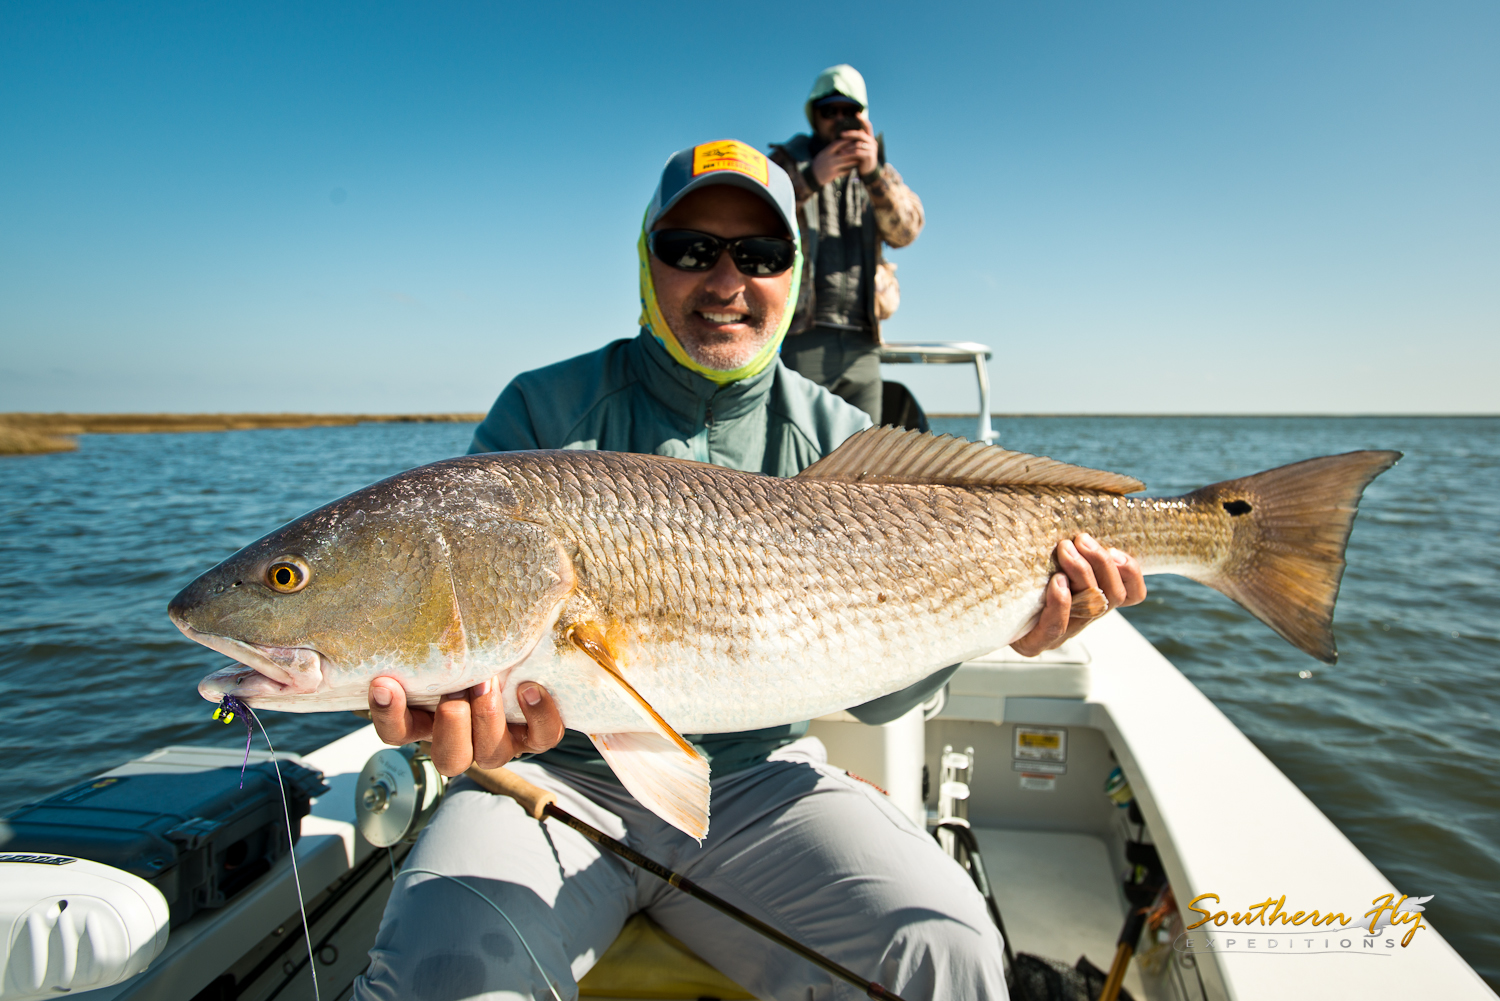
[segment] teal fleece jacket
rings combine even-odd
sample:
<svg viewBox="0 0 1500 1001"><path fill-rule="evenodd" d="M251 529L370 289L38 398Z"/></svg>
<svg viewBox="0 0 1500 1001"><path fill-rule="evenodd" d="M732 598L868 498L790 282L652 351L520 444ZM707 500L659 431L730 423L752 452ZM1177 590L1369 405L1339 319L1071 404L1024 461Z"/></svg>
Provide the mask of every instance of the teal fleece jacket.
<svg viewBox="0 0 1500 1001"><path fill-rule="evenodd" d="M616 341L598 350L514 377L476 430L469 453L531 449L598 449L685 458L765 475L793 476L871 424L866 414L776 361L754 377L721 386L676 363L645 329L636 338ZM772 751L806 734L807 722L743 732L684 736L705 752L717 777L764 761ZM950 667L909 688L850 710L865 722L880 723L896 718L934 693L954 671ZM561 743L535 760L613 778L610 770L586 736L569 731Z"/></svg>

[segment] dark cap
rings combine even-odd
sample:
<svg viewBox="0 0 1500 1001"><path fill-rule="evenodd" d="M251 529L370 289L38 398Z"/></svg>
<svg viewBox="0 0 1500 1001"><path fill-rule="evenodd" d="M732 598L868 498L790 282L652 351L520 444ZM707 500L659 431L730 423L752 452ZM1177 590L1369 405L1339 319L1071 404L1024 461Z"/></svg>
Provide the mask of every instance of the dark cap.
<svg viewBox="0 0 1500 1001"><path fill-rule="evenodd" d="M864 106L861 102L850 96L840 93L834 93L811 102L812 106L816 108L834 104L848 104L853 106L860 110L864 110Z"/></svg>

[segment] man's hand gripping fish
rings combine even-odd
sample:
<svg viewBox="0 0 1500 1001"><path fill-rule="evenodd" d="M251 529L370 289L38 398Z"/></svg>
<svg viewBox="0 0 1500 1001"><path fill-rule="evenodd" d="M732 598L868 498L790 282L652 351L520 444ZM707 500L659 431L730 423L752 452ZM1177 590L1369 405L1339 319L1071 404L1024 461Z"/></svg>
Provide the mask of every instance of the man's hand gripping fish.
<svg viewBox="0 0 1500 1001"><path fill-rule="evenodd" d="M1300 649L1327 662L1336 659L1331 623L1346 543L1363 488L1401 456L1393 451L1363 451L1309 460L1169 498L1125 496L1145 487L1133 478L943 436L881 428L864 431L794 478L769 477L656 456L585 451L491 453L451 459L401 473L329 504L255 542L195 580L170 602L170 617L187 636L240 662L205 677L198 690L212 702L231 694L255 708L310 712L365 708L372 678L395 677L418 707L495 677L517 722L516 687L531 680L551 692L568 727L587 733L629 792L665 820L698 839L709 826L709 765L679 734L739 731L806 720L900 690L943 667L997 649L1025 633L1041 609L1057 543L1083 531L1138 558L1145 572L1187 575L1230 596Z"/></svg>

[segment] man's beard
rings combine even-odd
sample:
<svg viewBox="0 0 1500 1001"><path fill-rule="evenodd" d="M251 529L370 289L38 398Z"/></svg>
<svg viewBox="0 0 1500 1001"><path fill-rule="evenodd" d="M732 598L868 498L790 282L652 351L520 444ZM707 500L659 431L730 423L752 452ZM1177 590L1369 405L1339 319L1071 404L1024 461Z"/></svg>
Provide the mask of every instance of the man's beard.
<svg viewBox="0 0 1500 1001"><path fill-rule="evenodd" d="M701 296L685 303L679 316L668 319L673 331L686 353L701 366L717 371L732 371L748 364L765 346L775 334L774 326L767 315L752 310L741 298L728 302L707 296ZM734 336L702 329L703 318L697 315L699 311L711 313L722 311L744 312L749 311L741 321L752 328L753 336Z"/></svg>

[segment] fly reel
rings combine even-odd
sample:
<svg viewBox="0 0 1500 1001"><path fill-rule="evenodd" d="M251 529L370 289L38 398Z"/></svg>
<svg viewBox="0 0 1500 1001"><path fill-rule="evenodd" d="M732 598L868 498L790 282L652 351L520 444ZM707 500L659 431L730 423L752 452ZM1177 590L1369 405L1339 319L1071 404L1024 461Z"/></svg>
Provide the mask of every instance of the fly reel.
<svg viewBox="0 0 1500 1001"><path fill-rule="evenodd" d="M444 794L446 782L420 744L411 744L398 748L384 748L368 760L359 777L355 790L356 825L364 838L375 847L388 847L404 842L412 842L433 816Z"/></svg>

